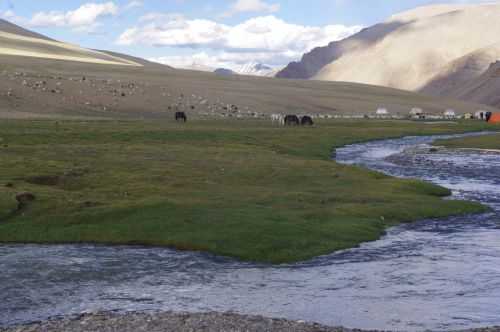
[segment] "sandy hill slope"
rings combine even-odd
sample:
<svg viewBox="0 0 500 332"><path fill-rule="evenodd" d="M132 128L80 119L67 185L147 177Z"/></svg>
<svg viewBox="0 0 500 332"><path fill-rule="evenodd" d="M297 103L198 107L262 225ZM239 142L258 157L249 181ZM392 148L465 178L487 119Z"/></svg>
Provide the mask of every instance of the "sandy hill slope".
<svg viewBox="0 0 500 332"><path fill-rule="evenodd" d="M476 79L483 75L490 65L500 59L500 42L467 54L450 63L444 67L442 71L438 74L420 90L420 91L430 95L441 96L455 96L457 95L456 91L461 89L471 81Z"/></svg>
<svg viewBox="0 0 500 332"><path fill-rule="evenodd" d="M496 62L491 64L487 71L478 77L468 81L462 85L456 86L452 89L449 90L448 94L460 99L483 103L500 108L500 62Z"/></svg>
<svg viewBox="0 0 500 332"><path fill-rule="evenodd" d="M451 99L438 98L395 89L361 84L299 80L284 80L236 75L225 77L211 73L176 69L137 58L111 52L88 50L59 42L1 31L0 49L23 51L30 50L31 56L19 56L13 52L0 52L0 118L46 118L171 119L176 108L185 110L190 117L226 118L230 117L247 118L264 117L272 113L337 115L344 114L373 114L378 107L387 108L391 113L407 115L411 108L420 107L431 113L441 113L449 107L463 113L476 110L485 106ZM8 48L4 42L9 41Z"/></svg>
<svg viewBox="0 0 500 332"><path fill-rule="evenodd" d="M3 20L0 23L0 55L5 55L20 56L36 58L42 58L58 60L75 61L93 63L134 66L139 66L142 64L106 53L88 49L85 49L75 45L59 42L9 23Z"/></svg>
<svg viewBox="0 0 500 332"><path fill-rule="evenodd" d="M355 51L369 48L384 38L392 32L404 25L404 23L398 22L386 22L362 30L358 33L346 39L339 41L330 43L328 46L316 48L302 57L301 61L297 62L293 62L277 73L275 77L284 78L309 79L313 77L323 68L327 65L341 58L344 54L348 54Z"/></svg>
<svg viewBox="0 0 500 332"><path fill-rule="evenodd" d="M439 5L422 7L393 16L383 23L366 29L347 39L313 51L303 57L302 62L291 64L277 76L279 77L298 78L310 78L333 81L346 81L394 87L437 95L452 95L449 91L454 90L454 86L478 77L487 69L490 64L500 58L500 33L500 3L476 5Z"/></svg>
<svg viewBox="0 0 500 332"><path fill-rule="evenodd" d="M35 38L54 41L54 40L49 38L45 36L29 30L23 28L19 26L2 19L0 19L0 31L22 36Z"/></svg>

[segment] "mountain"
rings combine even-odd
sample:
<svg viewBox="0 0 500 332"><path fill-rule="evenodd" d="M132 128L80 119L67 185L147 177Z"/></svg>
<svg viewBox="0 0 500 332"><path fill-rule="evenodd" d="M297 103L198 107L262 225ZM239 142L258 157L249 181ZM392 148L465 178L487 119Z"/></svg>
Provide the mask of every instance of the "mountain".
<svg viewBox="0 0 500 332"><path fill-rule="evenodd" d="M441 73L436 75L432 80L423 87L420 91L427 94L438 96L457 96L456 90L467 84L471 81L476 79L482 75L488 70L490 65L500 59L500 43L498 43L478 50L468 54L448 64Z"/></svg>
<svg viewBox="0 0 500 332"><path fill-rule="evenodd" d="M19 26L5 20L1 19L0 20L0 30L1 32L13 34L26 37L30 37L35 38L47 40L54 41L54 40L45 36L29 30L23 28Z"/></svg>
<svg viewBox="0 0 500 332"><path fill-rule="evenodd" d="M253 62L249 62L249 63L242 65L240 68L236 69L236 72L241 75L271 77L275 76L277 72L277 70L269 66L259 63Z"/></svg>
<svg viewBox="0 0 500 332"><path fill-rule="evenodd" d="M366 29L346 39L312 51L304 56L300 62L292 63L276 75L281 78L297 78L333 81L345 81L399 88L412 91L418 91L437 96L454 96L454 88L479 77L488 69L489 65L500 58L500 12L500 4L496 3L473 5L438 5L421 7L391 17L386 21Z"/></svg>
<svg viewBox="0 0 500 332"><path fill-rule="evenodd" d="M274 77L278 70L266 65L260 63L254 62L250 62L233 69L223 68L218 68L214 70L207 70L212 71L220 75L242 75L251 76L270 77ZM189 69L195 69L194 67Z"/></svg>
<svg viewBox="0 0 500 332"><path fill-rule="evenodd" d="M229 69L221 68L217 68L219 69L214 70L214 73L221 76L230 76L235 75L237 74L233 71Z"/></svg>
<svg viewBox="0 0 500 332"><path fill-rule="evenodd" d="M220 75L242 75L253 76L270 77L274 77L278 70L269 66L259 63L255 62L251 62L238 66L231 68L227 68L221 67L217 68L198 63L196 60L191 63L177 68L191 70L209 72L213 72ZM158 62L168 64L168 61L160 61Z"/></svg>
<svg viewBox="0 0 500 332"><path fill-rule="evenodd" d="M292 62L276 74L276 78L303 79L311 79L324 67L340 58L345 54L358 50L368 48L375 44L393 31L397 30L403 24L395 22L389 22L376 25L362 30L356 34L343 40L330 43L327 47L318 47L303 56L300 62Z"/></svg>
<svg viewBox="0 0 500 332"><path fill-rule="evenodd" d="M459 114L479 109L494 110L485 106L451 99L439 98L402 90L362 84L300 80L279 80L272 78L241 75L220 76L213 73L189 70L179 70L139 58L107 51L92 50L54 40L3 21L0 25L0 118L87 119L156 119L167 121L173 117L172 110L181 103L186 103L189 117L225 117L230 116L247 117L264 116L274 113L287 113L298 110L302 113L322 115L357 115L372 114L379 108L386 108L393 114L407 115L413 107L419 107L430 113L441 114L445 109L452 108ZM267 66L254 64L243 72L261 73L270 70ZM237 106L237 111L228 115L227 105Z"/></svg>
<svg viewBox="0 0 500 332"><path fill-rule="evenodd" d="M57 60L73 61L89 63L118 65L127 66L141 66L141 64L117 55L84 48L74 45L53 40L47 37L20 27L4 20L0 20L0 55L5 55L26 57L33 58L41 58Z"/></svg>
<svg viewBox="0 0 500 332"><path fill-rule="evenodd" d="M485 72L479 76L466 82L462 85L457 85L454 89L450 89L447 93L451 96L459 99L482 103L500 108L500 61L491 64Z"/></svg>

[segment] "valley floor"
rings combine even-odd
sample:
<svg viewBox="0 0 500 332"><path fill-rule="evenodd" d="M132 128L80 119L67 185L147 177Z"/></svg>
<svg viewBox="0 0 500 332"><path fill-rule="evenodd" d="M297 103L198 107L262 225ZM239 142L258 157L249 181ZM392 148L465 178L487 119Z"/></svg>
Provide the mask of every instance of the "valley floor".
<svg viewBox="0 0 500 332"><path fill-rule="evenodd" d="M387 227L420 219L484 211L484 207L476 203L441 200L450 193L447 189L415 180L401 180L356 167L341 165L331 160L332 148L356 142L410 135L425 135L496 129L481 122L430 124L406 121L324 121L311 128L289 128L273 127L268 121L197 121L184 124L156 121L39 121L5 120L0 125L0 243L78 243L135 244L172 247L182 250L198 250L245 260L278 263L301 261L337 250L354 247L361 243L379 238ZM15 197L21 193L31 193L34 199L19 204Z"/></svg>

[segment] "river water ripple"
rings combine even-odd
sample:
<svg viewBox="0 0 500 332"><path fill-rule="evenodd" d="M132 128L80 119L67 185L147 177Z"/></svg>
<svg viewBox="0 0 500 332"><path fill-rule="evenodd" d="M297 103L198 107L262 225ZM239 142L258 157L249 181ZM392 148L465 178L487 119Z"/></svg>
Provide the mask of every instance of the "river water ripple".
<svg viewBox="0 0 500 332"><path fill-rule="evenodd" d="M85 245L0 245L0 326L4 326L42 320L50 317L105 310L127 311L144 310L207 311L228 311L319 322L325 324L370 329L408 330L412 331L460 329L484 326L500 325L500 154L472 152L451 154L447 151L429 152L428 145L436 138L424 137L410 137L348 146L337 151L337 160L342 163L362 165L394 176L420 178L451 188L455 197L483 202L493 208L493 212L481 215L450 218L446 220L427 220L390 229L380 241L364 244L358 248L320 257L307 262L284 266L272 266L239 262L200 253L180 252L162 248L116 247ZM416 153L401 153L418 146Z"/></svg>

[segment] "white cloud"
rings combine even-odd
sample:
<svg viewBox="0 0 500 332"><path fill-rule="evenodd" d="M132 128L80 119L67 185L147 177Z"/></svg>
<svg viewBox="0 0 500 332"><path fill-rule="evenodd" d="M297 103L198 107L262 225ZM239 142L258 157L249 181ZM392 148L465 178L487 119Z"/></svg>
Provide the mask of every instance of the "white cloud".
<svg viewBox="0 0 500 332"><path fill-rule="evenodd" d="M185 56L177 55L165 56L150 58L148 60L168 65L177 68L191 69L212 71L218 68L225 68L237 71L243 66L249 63L261 63L269 66L273 68L280 68L289 62L302 55L298 53L287 53L279 54L266 52L262 53L245 53L241 52L237 53L227 52L222 51L211 54L203 51Z"/></svg>
<svg viewBox="0 0 500 332"><path fill-rule="evenodd" d="M315 47L327 44L332 41L342 39L360 30L361 26L330 25L322 27L305 26L288 23L274 16L265 16L253 18L236 25L231 26L204 19L187 19L181 15L170 15L162 16L160 20L156 20L158 14L151 14L142 18L142 25L125 30L116 41L120 45L129 45L142 44L156 46L203 48L236 52L241 51L254 53L263 52L295 52L304 53Z"/></svg>
<svg viewBox="0 0 500 332"><path fill-rule="evenodd" d="M119 10L117 5L112 2L108 2L104 3L87 3L74 10L65 12L60 11L38 12L34 14L30 19L17 16L11 11L7 12L3 16L15 22L31 28L44 27L68 27L80 31L91 31L100 25L99 24L98 19L108 16L113 16L117 15Z"/></svg>
<svg viewBox="0 0 500 332"><path fill-rule="evenodd" d="M200 52L187 56L183 56L177 55L157 57L147 59L150 61L156 62L171 66L176 68L189 69L193 69L207 71L212 71L220 67L228 68L232 67L228 64L224 64L217 56L210 55L205 52Z"/></svg>
<svg viewBox="0 0 500 332"><path fill-rule="evenodd" d="M331 42L345 38L359 31L362 27L356 26L331 25L319 27L291 24L273 16L266 16L253 18L233 26L226 25L208 20L190 20L178 15L163 16L161 21L155 21L151 15L152 21L142 18L143 25L126 30L118 39L117 43L123 45L132 45L141 44L160 47L164 46L208 50L199 52L189 56L169 56L157 58L152 60L171 65L175 67L188 68L201 66L212 67L223 67L231 69L237 68L248 62L258 62L277 67L283 66L289 62L298 59L305 53L316 47L326 45Z"/></svg>
<svg viewBox="0 0 500 332"><path fill-rule="evenodd" d="M261 0L238 0L234 3L233 3L228 11L222 14L223 17L227 17L232 16L239 13L250 12L262 12L273 13L279 11L280 7L280 4L271 4Z"/></svg>
<svg viewBox="0 0 500 332"><path fill-rule="evenodd" d="M136 8L145 6L143 1L136 0L132 0L126 5L125 5L124 9L127 10L133 9Z"/></svg>
<svg viewBox="0 0 500 332"><path fill-rule="evenodd" d="M11 21L18 21L20 18L11 10L7 10L3 12L0 12L0 18L2 18Z"/></svg>

